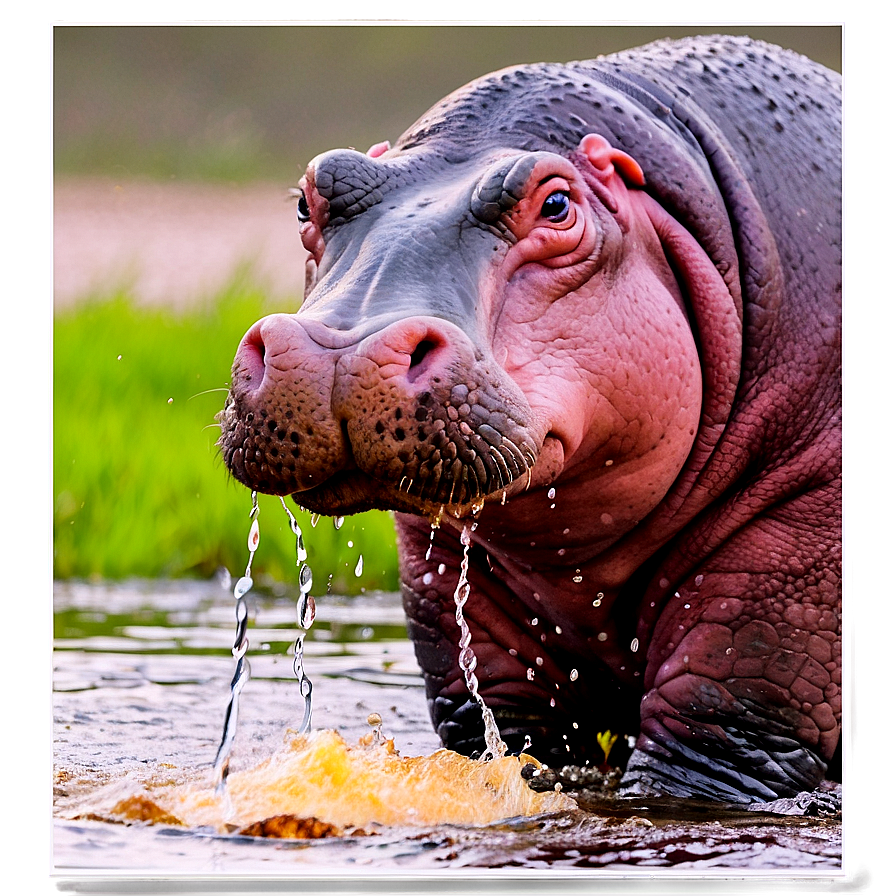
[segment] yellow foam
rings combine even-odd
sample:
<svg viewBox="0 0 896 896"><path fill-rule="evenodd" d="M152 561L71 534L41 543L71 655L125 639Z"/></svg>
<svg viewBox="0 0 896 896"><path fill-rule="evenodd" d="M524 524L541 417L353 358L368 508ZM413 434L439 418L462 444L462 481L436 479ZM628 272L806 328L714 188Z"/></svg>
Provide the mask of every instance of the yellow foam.
<svg viewBox="0 0 896 896"><path fill-rule="evenodd" d="M577 806L569 796L558 792L538 793L531 790L521 776L522 766L534 758L508 756L486 762L473 760L444 749L425 757L401 757L391 739L380 742L371 734L352 747L335 731L323 730L289 738L279 751L253 768L232 772L227 781L227 794L220 798L208 782L151 787L151 799L161 813L188 826L209 826L221 830L241 829L278 815L315 819L344 828L378 825L411 826L451 823L481 825L507 818L571 810Z"/></svg>

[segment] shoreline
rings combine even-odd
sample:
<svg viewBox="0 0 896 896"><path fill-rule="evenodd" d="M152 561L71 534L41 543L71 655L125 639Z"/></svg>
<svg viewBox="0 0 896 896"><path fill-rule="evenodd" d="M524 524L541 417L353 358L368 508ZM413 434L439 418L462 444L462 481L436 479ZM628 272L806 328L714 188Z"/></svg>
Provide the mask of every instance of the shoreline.
<svg viewBox="0 0 896 896"><path fill-rule="evenodd" d="M127 288L138 304L185 307L213 299L244 269L251 270L254 281L276 299L282 299L296 310L303 292L305 251L299 238L295 209L286 184L262 183L239 185L155 181L137 178L117 180L103 177L58 177L54 185L53 256L54 284L54 311L64 310L84 300Z"/></svg>

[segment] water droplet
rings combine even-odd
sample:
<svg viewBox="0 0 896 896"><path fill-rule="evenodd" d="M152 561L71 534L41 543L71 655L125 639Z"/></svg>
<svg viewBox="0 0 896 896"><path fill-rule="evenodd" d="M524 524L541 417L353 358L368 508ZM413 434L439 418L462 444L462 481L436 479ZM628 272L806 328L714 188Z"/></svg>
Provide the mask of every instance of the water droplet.
<svg viewBox="0 0 896 896"><path fill-rule="evenodd" d="M554 499L556 495L556 489L552 487L548 490L547 495L550 500Z"/></svg>
<svg viewBox="0 0 896 896"><path fill-rule="evenodd" d="M550 704L549 705L553 708L557 707L556 706L556 702L555 698L551 698L550 700Z"/></svg>
<svg viewBox="0 0 896 896"><path fill-rule="evenodd" d="M344 524L345 518L341 516L333 517L333 522L335 530L339 530L342 526Z"/></svg>
<svg viewBox="0 0 896 896"><path fill-rule="evenodd" d="M364 626L360 632L360 636L362 640L369 640L373 637L375 632L373 628L369 626Z"/></svg>
<svg viewBox="0 0 896 896"><path fill-rule="evenodd" d="M579 678L579 673L577 669L572 669L569 675L570 681L575 682Z"/></svg>
<svg viewBox="0 0 896 896"><path fill-rule="evenodd" d="M577 569L575 576L574 574L573 579L572 579L574 583L580 583L583 581L583 577Z"/></svg>
<svg viewBox="0 0 896 896"><path fill-rule="evenodd" d="M367 718L367 724L373 727L381 725L383 720L380 714L376 712L371 712Z"/></svg>
<svg viewBox="0 0 896 896"><path fill-rule="evenodd" d="M249 551L254 553L257 549L260 538L260 533L258 520L254 519L251 525L248 537L248 547Z"/></svg>
<svg viewBox="0 0 896 896"><path fill-rule="evenodd" d="M697 575L695 578L695 586L698 587L701 585L704 580L704 576L702 575Z"/></svg>
<svg viewBox="0 0 896 896"><path fill-rule="evenodd" d="M437 571L439 575L443 575L444 574L446 570L446 566L444 563L440 563L438 567L437 566Z"/></svg>
<svg viewBox="0 0 896 896"><path fill-rule="evenodd" d="M607 640L607 636L608 637L606 632L601 632L597 635L597 639L602 642Z"/></svg>
<svg viewBox="0 0 896 896"><path fill-rule="evenodd" d="M356 577L361 577L363 570L363 556L359 556L357 563L355 567L354 573Z"/></svg>
<svg viewBox="0 0 896 896"><path fill-rule="evenodd" d="M539 656L540 657L536 657L536 665L540 667L543 666L544 660L543 658Z"/></svg>
<svg viewBox="0 0 896 896"><path fill-rule="evenodd" d="M252 588L253 582L252 578L248 576L244 576L239 579L234 587L234 598L239 600Z"/></svg>
<svg viewBox="0 0 896 896"><path fill-rule="evenodd" d="M173 397L170 397L167 402L169 405L173 403Z"/></svg>
<svg viewBox="0 0 896 896"><path fill-rule="evenodd" d="M320 519L320 513L313 513L310 520L312 528L316 527Z"/></svg>
<svg viewBox="0 0 896 896"><path fill-rule="evenodd" d="M469 674L475 671L478 662L474 652L469 645L470 635L460 638L460 644L463 648L459 656L459 662L465 673Z"/></svg>
<svg viewBox="0 0 896 896"><path fill-rule="evenodd" d="M631 652L636 653L639 647L639 640L636 636L631 642L630 646Z"/></svg>
<svg viewBox="0 0 896 896"><path fill-rule="evenodd" d="M122 356L120 353L117 357L117 360L122 360Z"/></svg>
<svg viewBox="0 0 896 896"><path fill-rule="evenodd" d="M297 601L297 620L299 628L305 631L311 628L316 616L316 603L314 598L309 594L303 593Z"/></svg>
<svg viewBox="0 0 896 896"><path fill-rule="evenodd" d="M309 592L312 586L313 578L312 571L309 565L303 562L299 572L299 587L301 592L305 593Z"/></svg>
<svg viewBox="0 0 896 896"><path fill-rule="evenodd" d="M609 459L605 461L605 466L612 466L614 462L612 459Z"/></svg>
<svg viewBox="0 0 896 896"><path fill-rule="evenodd" d="M533 681L535 677L535 671L533 668L529 667L526 672L527 679L530 681Z"/></svg>
<svg viewBox="0 0 896 896"><path fill-rule="evenodd" d="M436 530L439 529L444 508L442 507L434 518L431 518L431 528L429 538L429 544L424 558L428 561L430 558L433 546Z"/></svg>
<svg viewBox="0 0 896 896"><path fill-rule="evenodd" d="M280 503L288 517L291 529L296 538L296 550L297 558L296 565L299 566L307 557L307 552L305 548L302 532L297 520L286 505L283 497L280 497Z"/></svg>
<svg viewBox="0 0 896 896"><path fill-rule="evenodd" d="M508 649L508 653L511 657L515 657L518 656L518 651L513 648Z"/></svg>
<svg viewBox="0 0 896 896"><path fill-rule="evenodd" d="M566 552L566 548L562 548L557 551L558 556L564 556Z"/></svg>
<svg viewBox="0 0 896 896"><path fill-rule="evenodd" d="M538 618L536 617L531 620L531 624L533 627L537 625L538 623Z"/></svg>
<svg viewBox="0 0 896 896"><path fill-rule="evenodd" d="M556 634L560 635L562 634L562 630L560 626L555 626L555 628Z"/></svg>

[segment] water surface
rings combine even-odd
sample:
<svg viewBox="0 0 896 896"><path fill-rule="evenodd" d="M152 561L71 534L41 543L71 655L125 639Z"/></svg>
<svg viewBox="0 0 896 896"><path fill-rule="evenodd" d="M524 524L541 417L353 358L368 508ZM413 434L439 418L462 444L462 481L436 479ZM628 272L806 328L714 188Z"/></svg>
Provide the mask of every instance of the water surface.
<svg viewBox="0 0 896 896"><path fill-rule="evenodd" d="M546 817L519 817L490 824L376 828L361 835L312 840L253 838L201 828L97 820L85 809L106 788L138 788L146 782L210 780L233 674L234 598L216 582L137 582L118 584L57 583L55 587L54 718L54 870L67 881L112 874L115 878L250 875L259 879L415 875L480 873L536 881L544 874L569 876L570 883L594 875L705 876L757 875L778 880L839 878L842 864L841 820L758 815L678 802L603 802L594 793L574 792L579 808ZM428 756L440 747L428 718L422 685L397 595L376 593L354 598L318 597L316 621L304 641L304 667L314 683L313 728L337 730L350 744L369 734L371 713L382 717L382 730L402 756ZM264 594L252 591L248 633L251 676L242 693L238 729L231 756L231 773L251 768L274 753L302 720L303 704L293 670L296 617L294 594Z"/></svg>

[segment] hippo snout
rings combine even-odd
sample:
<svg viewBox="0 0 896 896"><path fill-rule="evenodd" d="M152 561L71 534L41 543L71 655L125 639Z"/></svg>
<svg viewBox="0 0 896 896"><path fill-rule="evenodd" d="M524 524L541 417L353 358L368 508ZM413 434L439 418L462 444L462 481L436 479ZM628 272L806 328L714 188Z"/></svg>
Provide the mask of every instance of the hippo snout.
<svg viewBox="0 0 896 896"><path fill-rule="evenodd" d="M351 331L335 330L308 316L273 315L255 323L242 340L234 360L231 393L221 417L223 459L235 477L253 490L283 495L293 494L301 505L320 512L353 512L374 507L436 513L444 506L464 506L487 498L526 476L537 457L538 445L527 407L499 367L457 325L438 318L421 316L388 321L371 333L369 324Z"/></svg>
<svg viewBox="0 0 896 896"><path fill-rule="evenodd" d="M254 324L242 339L233 363L231 391L219 417L222 433L219 443L225 464L236 479L251 489L271 494L286 495L314 487L350 464L350 454L341 428L329 410L334 368L331 350L322 348L294 318L288 315L271 315ZM295 380L304 386L298 390L290 385Z"/></svg>

